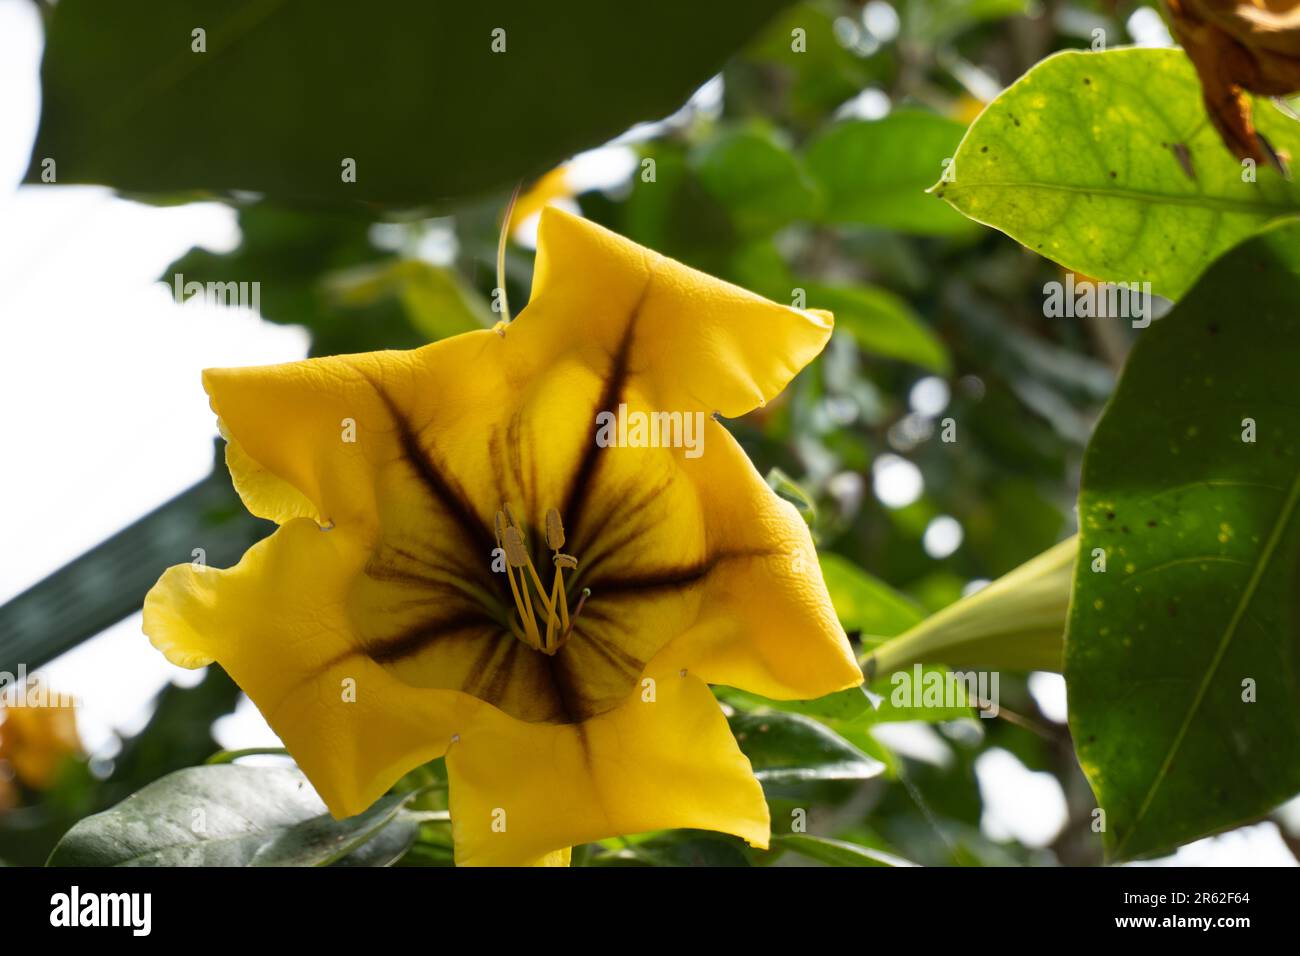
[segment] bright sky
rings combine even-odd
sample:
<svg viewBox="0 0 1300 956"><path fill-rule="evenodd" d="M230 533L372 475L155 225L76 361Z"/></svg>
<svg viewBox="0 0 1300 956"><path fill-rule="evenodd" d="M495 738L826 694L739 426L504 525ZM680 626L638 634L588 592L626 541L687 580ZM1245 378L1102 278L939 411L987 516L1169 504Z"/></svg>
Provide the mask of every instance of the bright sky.
<svg viewBox="0 0 1300 956"><path fill-rule="evenodd" d="M287 361L306 355L306 333L262 321L251 313L175 304L153 283L170 262L196 244L223 251L238 244L235 214L219 204L193 204L163 209L114 198L106 188L15 188L25 168L39 113L40 26L31 0L0 0L0 195L0 413L5 435L0 447L0 500L7 504L0 547L0 605L206 475L212 464L215 423L199 381L202 368ZM152 695L170 680L191 684L198 675L170 666L142 636L138 613L43 668L51 688L80 698L79 727L91 751L112 756L115 731L130 733L144 725ZM986 805L983 827L994 838L1014 836L1032 845L1049 844L1065 821L1063 796L1053 776L1032 773L1004 750L981 757L977 770ZM1295 865L1271 823L1183 848L1176 862ZM226 748L279 745L254 707L245 699L235 715L218 723L217 737ZM889 743L913 757L944 763L953 744L926 724L901 724L891 728ZM1033 690L1046 714L1064 720L1064 682L1056 675L1036 675ZM716 99L721 86L716 81L701 89L700 101ZM616 153L603 157L606 169L628 160Z"/></svg>
<svg viewBox="0 0 1300 956"><path fill-rule="evenodd" d="M287 361L306 355L305 333L263 322L257 316L174 304L153 282L170 262L197 243L219 250L235 246L239 237L233 211L216 204L155 208L114 198L107 189L87 187L15 188L26 165L39 113L40 24L31 0L0 0L0 195L0 410L6 425L0 452L0 499L7 504L0 553L0 604L210 473L216 425L199 382L203 367ZM79 724L86 746L99 751L113 741L113 729L138 730L154 693L173 677L191 681L197 676L171 666L147 643L137 614L44 668L51 687L81 698ZM231 743L255 745L269 733L254 710L243 709L248 718L225 728Z"/></svg>

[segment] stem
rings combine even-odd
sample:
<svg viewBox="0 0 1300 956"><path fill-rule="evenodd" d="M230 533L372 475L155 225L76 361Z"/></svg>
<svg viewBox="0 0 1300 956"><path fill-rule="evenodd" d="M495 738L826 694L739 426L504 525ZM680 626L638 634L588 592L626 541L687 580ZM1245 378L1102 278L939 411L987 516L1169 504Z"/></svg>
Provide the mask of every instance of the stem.
<svg viewBox="0 0 1300 956"><path fill-rule="evenodd" d="M521 179L515 187L504 211L499 236L497 252L497 287L500 291L503 321L508 324L511 320L505 274L505 260L510 228L514 209L523 183Z"/></svg>
<svg viewBox="0 0 1300 956"><path fill-rule="evenodd" d="M283 748L266 747L264 748L250 748L235 750L222 750L207 759L204 765L217 765L229 763L246 756L269 755L288 756L287 750Z"/></svg>
<svg viewBox="0 0 1300 956"><path fill-rule="evenodd" d="M450 812L445 810L440 811L408 811L406 817L420 823L431 822L450 822Z"/></svg>

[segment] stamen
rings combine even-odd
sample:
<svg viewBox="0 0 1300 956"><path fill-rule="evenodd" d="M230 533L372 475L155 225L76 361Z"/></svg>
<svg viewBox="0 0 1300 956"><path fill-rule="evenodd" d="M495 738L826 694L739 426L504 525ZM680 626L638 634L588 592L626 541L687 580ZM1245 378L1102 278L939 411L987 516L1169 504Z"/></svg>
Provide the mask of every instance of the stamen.
<svg viewBox="0 0 1300 956"><path fill-rule="evenodd" d="M546 533L547 543L554 553L555 579L552 595L552 606L559 605L561 618L562 635L567 635L571 628L567 594L564 585L563 569L576 569L578 565L577 559L569 555L562 554L560 550L565 544L566 539L561 517L557 509L549 508L546 515Z"/></svg>
<svg viewBox="0 0 1300 956"><path fill-rule="evenodd" d="M548 598L546 588L542 583L531 560L523 533L507 504L505 510L511 525L506 529L507 549L507 560L516 566L527 570L536 589L539 597L546 607L548 615L554 615L553 602ZM511 540L512 532L516 543L513 545L518 561L510 559ZM525 583L524 587L526 595L528 591Z"/></svg>
<svg viewBox="0 0 1300 956"><path fill-rule="evenodd" d="M495 529L498 543L506 557L506 570L518 613L527 634L522 636L511 622L511 630L531 646L548 654L554 654L567 636L572 626L562 571L576 569L579 563L574 556L560 553L558 549L564 542L564 530L557 510L549 509L546 519L546 540L554 551L553 560L555 574L551 589L547 590L532 560L523 528L516 519L509 505L503 505L503 509L495 514ZM545 609L546 623L544 635L536 616L535 602ZM532 595L535 589L538 601L534 602ZM514 579L517 571L520 580Z"/></svg>
<svg viewBox="0 0 1300 956"><path fill-rule="evenodd" d="M512 527L508 528L504 527L505 519L501 511L497 511L495 523L498 547L503 549L507 562L506 571L517 611L526 631L526 642L535 647L540 647L540 638L528 597L526 581L524 583L524 593L522 597L512 569L518 566L517 561L520 555L518 544L520 534ZM514 537L510 536L510 531L515 531ZM516 630L511 621L511 630Z"/></svg>
<svg viewBox="0 0 1300 956"><path fill-rule="evenodd" d="M505 529L504 544L507 561L509 565L515 568L522 568L528 566L530 562L524 543L523 538L517 527L513 525Z"/></svg>
<svg viewBox="0 0 1300 956"><path fill-rule="evenodd" d="M509 504L502 505L509 524L519 531L520 539L526 543L522 530L522 526L515 517Z"/></svg>
<svg viewBox="0 0 1300 956"><path fill-rule="evenodd" d="M571 623L568 605L567 593L564 583L564 569L576 569L578 565L577 559L572 556L557 552L552 559L555 567L555 582L552 597L552 605L559 604L561 619L562 634L567 635L571 628Z"/></svg>
<svg viewBox="0 0 1300 956"><path fill-rule="evenodd" d="M565 545L565 535L560 515L557 509L551 507L546 514L546 536L548 548L557 552Z"/></svg>

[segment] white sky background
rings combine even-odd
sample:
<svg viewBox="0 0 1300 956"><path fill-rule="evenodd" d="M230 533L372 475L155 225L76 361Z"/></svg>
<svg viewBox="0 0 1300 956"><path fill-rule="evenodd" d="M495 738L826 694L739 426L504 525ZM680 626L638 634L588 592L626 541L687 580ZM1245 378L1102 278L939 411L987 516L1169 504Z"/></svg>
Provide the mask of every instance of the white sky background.
<svg viewBox="0 0 1300 956"><path fill-rule="evenodd" d="M0 448L0 605L209 473L216 427L199 379L205 367L259 364L302 358L308 345L305 332L264 322L251 314L175 304L153 283L169 263L196 244L223 251L238 244L235 214L219 204L190 204L163 210L119 199L96 187L16 187L27 163L39 115L40 22L30 0L0 0L0 239L0 414L5 426ZM116 731L134 732L144 724L152 697L169 679L191 684L197 675L171 666L143 638L138 613L42 669L54 689L80 697L79 727L89 749L111 756ZM986 803L983 827L991 836L1048 844L1064 821L1061 788L1049 774L1032 774L1008 753L996 751L980 761L977 772ZM1183 848L1176 862L1291 865L1295 863L1270 823ZM228 748L279 744L246 699L235 715L218 723L218 739ZM941 759L947 744L928 725L899 725L889 742L920 759ZM1064 683L1053 675L1041 675L1033 688L1049 717L1064 717Z"/></svg>
<svg viewBox="0 0 1300 956"><path fill-rule="evenodd" d="M232 248L240 238L232 210L213 203L159 209L119 199L97 187L19 188L39 116L40 21L30 0L0 0L0 221L0 413L5 423L0 452L0 498L5 511L0 539L0 604L210 473L217 429L198 375L204 367L288 361L305 356L308 339L302 330L265 323L252 314L174 304L154 283L168 264L197 243L218 250ZM137 731L148 715L150 698L173 676L192 682L197 675L169 665L142 635L138 614L42 669L53 688L80 697L79 727L92 751L110 746L114 729ZM242 710L251 717L230 728L232 743L265 744L268 732L254 710Z"/></svg>

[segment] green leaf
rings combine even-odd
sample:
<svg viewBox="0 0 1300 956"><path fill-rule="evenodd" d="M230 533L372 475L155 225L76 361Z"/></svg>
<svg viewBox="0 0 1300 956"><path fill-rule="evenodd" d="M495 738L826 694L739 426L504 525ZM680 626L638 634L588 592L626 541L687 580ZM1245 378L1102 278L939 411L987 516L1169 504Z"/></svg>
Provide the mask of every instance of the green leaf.
<svg viewBox="0 0 1300 956"><path fill-rule="evenodd" d="M169 265L161 278L175 292L176 284L217 282L258 282L260 313L271 322L302 325L311 332L313 356L385 348L416 348L428 342L428 336L415 329L398 296L376 296L364 305L356 301L344 308L337 295L332 295L328 283L332 274L382 269L392 261L392 253L372 244L370 218L347 213L283 209L264 202L239 208L240 246L228 252L218 253L197 246Z"/></svg>
<svg viewBox="0 0 1300 956"><path fill-rule="evenodd" d="M388 867L401 860L414 844L420 829L418 822L405 813L399 813L395 819L384 827L374 836L343 857L330 864L335 867L360 868L365 867Z"/></svg>
<svg viewBox="0 0 1300 956"><path fill-rule="evenodd" d="M801 714L828 721L847 721L858 717L872 709L872 702L861 685L808 700L775 700L745 691L722 687L715 689L719 697L728 704L748 710L766 709Z"/></svg>
<svg viewBox="0 0 1300 956"><path fill-rule="evenodd" d="M938 46L942 41L950 38L982 21L1001 19L1025 13L1028 0L908 0L901 8L902 32L909 41Z"/></svg>
<svg viewBox="0 0 1300 956"><path fill-rule="evenodd" d="M786 784L832 780L862 780L874 778L883 772L884 765L862 751L816 720L793 713L770 712L761 714L736 713L729 718L732 730L742 750L750 759L756 777L765 784Z"/></svg>
<svg viewBox="0 0 1300 956"><path fill-rule="evenodd" d="M297 769L224 764L183 769L150 784L112 808L79 821L55 847L48 864L52 866L190 866L323 865L336 860L367 841L393 820L405 799L399 795L383 799L362 815L340 821L333 820L304 776Z"/></svg>
<svg viewBox="0 0 1300 956"><path fill-rule="evenodd" d="M1067 640L1066 670L1073 735L1081 764L1107 814L1106 843L1119 859L1150 854L1258 816L1300 791L1300 692L1295 675L1300 653L1300 516L1300 436L1295 381L1300 359L1300 224L1287 224L1249 241L1218 261L1169 315L1143 332L1086 453L1079 506L1082 539ZM1255 421L1255 442L1243 441L1245 419ZM1106 554L1105 573L1095 572L1097 548ZM1251 685L1258 699L1243 701Z"/></svg>
<svg viewBox="0 0 1300 956"><path fill-rule="evenodd" d="M844 15L840 3L821 0L806 0L792 6L777 17L744 52L744 57L762 66L762 83L769 92L774 85L779 91L778 100L800 124L815 128L836 107L868 87L886 83L893 74L892 65L886 56L864 57L844 44L837 34L837 22ZM797 28L806 42L796 50L793 33ZM771 99L764 99L764 108L770 110ZM729 85L729 99L735 95Z"/></svg>
<svg viewBox="0 0 1300 956"><path fill-rule="evenodd" d="M484 299L453 270L416 259L404 259L373 266L362 266L326 279L326 287L338 306L346 308L365 308L391 296L400 300L412 325L431 341L492 326L496 317Z"/></svg>
<svg viewBox="0 0 1300 956"><path fill-rule="evenodd" d="M920 622L926 616L920 605L841 556L831 553L820 553L820 565L837 615L847 631L858 631L868 643L898 635Z"/></svg>
<svg viewBox="0 0 1300 956"><path fill-rule="evenodd" d="M919 604L840 556L825 552L821 557L822 571L837 614L846 630L858 633L864 646L874 647L921 624L926 614ZM770 705L782 709L791 709L827 720L833 728L845 733L854 733L863 726L894 721L948 721L972 716L963 696L961 706L910 706L894 706L891 672L878 670L873 673L874 680L864 686L809 702L774 702ZM922 668L923 676L933 671L947 673L942 667L927 666ZM869 706L853 706L864 700Z"/></svg>
<svg viewBox="0 0 1300 956"><path fill-rule="evenodd" d="M914 110L902 110L875 121L846 121L831 127L807 148L806 164L825 196L824 217L827 222L863 224L923 235L966 235L973 231L969 223L925 194L927 189L944 170L944 161L955 156L965 130L962 124L938 115Z"/></svg>
<svg viewBox="0 0 1300 956"><path fill-rule="evenodd" d="M634 241L715 276L726 272L735 245L736 229L730 213L702 184L689 166L685 151L674 141L660 141L648 145L644 155L655 162L655 179L651 183L634 176L632 192L623 206L622 232Z"/></svg>
<svg viewBox="0 0 1300 956"><path fill-rule="evenodd" d="M804 283L809 307L827 309L834 313L836 329L849 335L866 352L910 362L944 376L950 371L950 359L945 345L905 300L884 289L865 285L843 286Z"/></svg>
<svg viewBox="0 0 1300 956"><path fill-rule="evenodd" d="M779 496L794 505L809 526L815 526L817 519L817 510L816 503L806 490L778 467L769 469L766 479L768 485Z"/></svg>
<svg viewBox="0 0 1300 956"><path fill-rule="evenodd" d="M609 140L636 122L669 115L780 9L786 0L728 0L702 5L684 0L666 0L637 22L631 43L625 8L596 0L501 6L434 0L396 0L366 12L343 0L212 4L203 0L126 0L106 6L92 0L61 0L49 13L42 75L43 111L28 181L39 182L42 158L55 158L59 183L93 182L152 195L198 190L241 190L310 203L417 205L470 196L541 173L573 153ZM206 53L192 50L194 28L206 29ZM343 182L343 160L356 160L356 182ZM494 30L504 29L505 52L493 52Z"/></svg>
<svg viewBox="0 0 1300 956"><path fill-rule="evenodd" d="M729 129L718 133L699 145L690 156L690 164L706 190L730 212L739 231L749 234L768 234L795 220L812 218L815 214L819 197L814 183L807 177L795 156L770 134L759 130Z"/></svg>
<svg viewBox="0 0 1300 956"><path fill-rule="evenodd" d="M275 834L256 851L248 864L252 866L319 866L329 864L344 857L376 836L398 816L407 798L405 794L393 794L382 798L361 814L340 821L327 814L310 818Z"/></svg>
<svg viewBox="0 0 1300 956"><path fill-rule="evenodd" d="M1300 183L1288 183L1272 169L1256 169L1257 182L1243 182L1243 168L1222 144L1206 118L1195 71L1183 51L1172 49L1122 49L1096 53L1069 51L1045 59L1004 92L974 122L956 154L955 181L937 183L932 191L969 217L996 228L1068 268L1107 282L1151 282L1155 293L1178 299L1217 256L1274 220L1300 212ZM1300 156L1300 126L1263 102L1255 110L1256 123L1277 150ZM1195 177L1188 176L1174 148L1185 146Z"/></svg>
<svg viewBox="0 0 1300 956"><path fill-rule="evenodd" d="M844 867L911 867L917 864L884 852L844 841L805 834L789 834L785 835L774 835L771 839L772 849L783 849L798 853L831 866Z"/></svg>
<svg viewBox="0 0 1300 956"><path fill-rule="evenodd" d="M746 851L737 839L695 830L673 830L647 837L604 841L602 849L587 861L586 865L606 867L686 866L729 867L746 867L752 865Z"/></svg>

